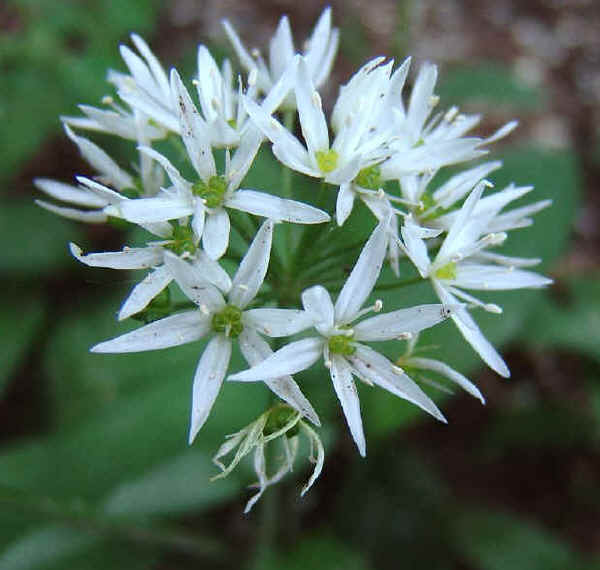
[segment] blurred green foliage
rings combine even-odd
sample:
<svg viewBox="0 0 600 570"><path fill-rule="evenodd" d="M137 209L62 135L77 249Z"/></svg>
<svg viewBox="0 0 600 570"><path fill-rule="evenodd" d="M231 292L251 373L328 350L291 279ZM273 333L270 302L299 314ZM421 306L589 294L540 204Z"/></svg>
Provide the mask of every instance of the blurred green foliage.
<svg viewBox="0 0 600 570"><path fill-rule="evenodd" d="M137 277L79 267L76 278L87 283L82 294L57 311L46 288L72 261L66 250L67 241L86 243L89 237L80 226L51 216L28 203L5 204L0 211L0 274L12 284L0 307L0 321L5 334L0 360L0 389L6 392L33 351L41 363L45 419L37 435L12 440L0 452L0 569L149 569L171 554L201 560L221 569L238 563L242 556L225 541L216 516L228 507L240 518L245 486L252 480L248 469L215 483L207 482L216 472L209 459L226 434L239 429L264 410L270 396L262 385L226 383L206 426L192 449L186 443L191 377L203 343L152 353L113 356L89 354L88 347L137 324L116 324L111 317ZM300 469L282 506L268 502L242 524L258 528L249 535L271 542L262 568L295 569L453 568L459 559L483 570L592 569L600 562L576 554L560 537L517 514L478 509L453 497L441 473L413 447L400 445L399 433L427 420L418 409L380 390L359 387L370 451L368 462L343 459L348 438L326 370L313 369L298 377L325 422L335 422L340 432L328 433L326 467L338 481L324 477L301 503L296 494L305 474ZM159 2L142 0L100 2L9 0L7 6L17 24L0 38L0 68L3 74L0 181L7 182L59 126L58 115L72 113L77 102L95 103L106 91L105 69L119 65L117 47L134 30L148 35L157 24ZM597 365L600 360L600 275L565 279L560 293L536 291L495 294L492 299L504 307L504 315L475 314L490 341L504 347L514 344L533 351L560 349L584 356ZM511 182L535 185L534 198L554 200L554 206L538 214L534 226L513 232L508 244L510 254L543 257L543 271L551 271L568 246L573 219L580 202L581 168L572 152L510 147L502 155L505 167L492 177L498 189ZM589 377L590 409L533 403L502 415L488 411L493 420L471 455L484 458L516 448L571 448L578 445L597 446L600 422L600 388L596 366ZM508 68L493 63L447 70L439 90L445 104L500 105L522 115L545 103L543 93L519 83ZM423 334L423 344L440 347L438 355L466 373L481 367L479 360L449 322ZM248 176L246 185L280 193L280 167L262 150L257 168ZM390 310L434 299L424 284L375 293ZM372 220L358 207L343 230L332 225L328 240L354 243L372 228ZM260 517L274 508L291 511L280 517L295 535L287 544L277 544ZM360 21L348 20L356 39L346 45L346 57L358 61L367 48ZM297 198L315 199L302 177L292 176ZM351 267L359 250L342 251L339 267ZM275 249L284 254L288 237L277 231ZM390 342L385 349L390 357L399 357L397 345ZM311 521L303 528L297 521L308 512ZM231 368L243 367L238 353ZM256 545L245 548L250 559ZM319 484L334 494L326 497Z"/></svg>

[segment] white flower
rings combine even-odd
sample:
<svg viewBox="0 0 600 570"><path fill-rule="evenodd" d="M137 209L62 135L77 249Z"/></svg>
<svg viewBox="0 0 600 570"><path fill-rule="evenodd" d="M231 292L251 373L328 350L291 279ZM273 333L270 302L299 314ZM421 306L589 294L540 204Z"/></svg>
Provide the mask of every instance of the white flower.
<svg viewBox="0 0 600 570"><path fill-rule="evenodd" d="M257 87L265 94L269 94L273 87L284 73L296 55L289 22L287 16L283 16L280 20L277 30L270 42L269 51L269 62L267 66L257 49L253 51L254 59L247 51L236 32L227 20L223 20L223 25L229 39L242 65L249 74L255 74ZM331 10L328 6L321 15L310 38L306 42L306 48L303 54L306 59L309 74L313 83L318 87L324 84L329 75L337 49L339 37L339 30L331 28ZM295 105L292 97L287 97L283 107L293 109Z"/></svg>
<svg viewBox="0 0 600 570"><path fill-rule="evenodd" d="M259 492L248 501L244 513L248 513L267 488L281 480L287 473L291 472L298 452L300 434L304 435L308 441L310 450L309 459L315 466L309 480L301 492L301 497L308 491L320 474L324 461L324 448L318 435L307 423L301 420L301 414L296 410L284 404L279 404L270 409L242 430L228 436L213 458L213 462L223 471L210 480L214 480L225 477L233 470L244 457L254 451L254 468L258 478ZM265 449L270 442L280 442L283 453L273 458L279 465L274 474L268 476ZM228 467L224 465L221 460L238 448Z"/></svg>
<svg viewBox="0 0 600 570"><path fill-rule="evenodd" d="M199 117L198 112L177 73L174 69L171 76L174 91L177 95L183 138L190 160L199 177L195 184L185 180L167 158L152 149L145 147L141 150L162 164L173 184L172 188L163 190L157 197L130 201L122 205L123 218L136 223L149 223L181 218L192 215L192 227L197 237L201 236L204 249L211 259L219 259L228 248L230 224L227 208L231 208L280 221L299 223L321 223L329 220L329 216L321 210L296 201L284 199L252 190L238 189L241 182L252 163L261 142L261 135L254 129L248 130L242 139L231 160L226 160L225 175L218 175L204 121Z"/></svg>
<svg viewBox="0 0 600 570"><path fill-rule="evenodd" d="M417 225L411 216L407 217L402 228L403 247L423 278L428 278L441 301L446 304L456 304L457 298L495 313L502 312L498 305L485 303L461 290L463 289L488 290L503 290L541 287L551 284L552 280L532 272L515 268L519 266L534 264L537 260L526 260L500 257L496 259L484 250L489 247L502 243L506 237L506 233L485 233L498 209L487 208L486 215L474 216L486 183L482 181L470 194L462 207L457 213L434 260L430 260L424 238L434 237L443 231L423 228ZM506 377L510 375L508 368L502 358L481 332L465 307L460 307L452 313L452 318L462 334L487 364L499 374ZM489 197L498 198L495 203L500 209L507 194L500 192Z"/></svg>
<svg viewBox="0 0 600 570"><path fill-rule="evenodd" d="M118 319L123 320L144 310L157 295L166 288L175 277L171 269L171 264L165 262L166 252L174 252L191 264L189 270L190 275L196 274L198 279L205 280L222 290L230 290L231 281L228 275L217 262L211 259L201 250L189 227L177 224L172 227L172 231L165 241L149 243L146 247L131 248L126 246L122 251L93 253L83 255L81 249L74 243L70 244L71 254L87 266L127 270L150 269L146 277L134 287L124 302L118 314Z"/></svg>
<svg viewBox="0 0 600 570"><path fill-rule="evenodd" d="M198 305L198 309L172 315L93 347L91 352L112 353L135 352L160 349L180 345L200 339L209 334L213 334L198 364L194 378L191 423L189 438L190 444L206 420L219 391L227 371L232 351L232 339L237 339L242 353L252 367L272 353L267 343L260 337L259 332L275 337L290 335L310 326L310 320L303 311L271 308L246 309L258 292L263 282L269 262L274 222L269 220L262 225L238 269L225 299L219 290L200 276L192 266L171 252L164 252L164 260L172 275L188 298ZM290 375L282 374L264 380L272 391L314 423L319 424L318 416Z"/></svg>
<svg viewBox="0 0 600 570"><path fill-rule="evenodd" d="M372 290L379 275L385 254L386 238L385 222L381 222L374 231L364 247L354 268L341 291L334 306L327 290L320 286L311 287L303 292L302 300L305 310L311 317L319 336L307 338L288 344L258 364L248 370L230 376L230 380L255 381L268 377L290 374L309 368L322 356L325 366L329 369L333 384L355 442L361 455L365 456L366 446L360 411L360 406L353 375L370 385L376 384L396 395L417 405L441 421L445 421L444 417L427 395L398 367L392 364L389 360L359 341L382 341L400 338L407 338L446 319L452 312L449 306L435 305L424 305L375 316L352 325L355 320L371 310L380 311L380 302L373 307L360 310Z"/></svg>

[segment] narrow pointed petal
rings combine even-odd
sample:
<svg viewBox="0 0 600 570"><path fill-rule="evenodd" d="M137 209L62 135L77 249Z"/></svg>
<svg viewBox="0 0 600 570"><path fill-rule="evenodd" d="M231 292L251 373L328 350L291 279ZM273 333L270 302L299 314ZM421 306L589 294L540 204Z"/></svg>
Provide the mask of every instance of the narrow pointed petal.
<svg viewBox="0 0 600 570"><path fill-rule="evenodd" d="M305 311L289 309L271 308L258 308L245 311L243 314L244 324L248 324L264 335L275 338L294 335L313 326L314 321L311 315ZM232 301L230 295L230 300L233 304L237 304Z"/></svg>
<svg viewBox="0 0 600 570"><path fill-rule="evenodd" d="M425 329L440 323L451 315L455 307L438 304L429 304L395 311L379 315L365 320L353 326L354 338L359 341L379 341L390 340L401 337L403 333L415 334Z"/></svg>
<svg viewBox="0 0 600 570"><path fill-rule="evenodd" d="M37 188L53 198L57 200L80 206L91 208L102 208L107 204L105 200L88 191L74 186L49 179L41 178L35 178L34 183Z"/></svg>
<svg viewBox="0 0 600 570"><path fill-rule="evenodd" d="M46 210L63 217L72 220L87 223L105 223L108 217L102 210L80 210L73 208L58 206L42 200L35 200L36 204Z"/></svg>
<svg viewBox="0 0 600 570"><path fill-rule="evenodd" d="M426 245L420 232L419 226L413 220L412 216L406 217L405 224L401 227L401 232L404 244L404 248L408 256L419 272L422 277L426 277L429 272L431 264L428 254Z"/></svg>
<svg viewBox="0 0 600 570"><path fill-rule="evenodd" d="M239 59L242 66L248 71L256 67L256 63L244 46L236 31L227 20L223 20L222 24L230 42Z"/></svg>
<svg viewBox="0 0 600 570"><path fill-rule="evenodd" d="M485 290L506 290L524 288L538 288L547 286L553 283L552 279L547 278L534 272L507 267L486 265L471 263L462 263L457 265L456 270L456 277L451 284L468 289Z"/></svg>
<svg viewBox="0 0 600 570"><path fill-rule="evenodd" d="M334 307L328 291L320 285L317 285L304 290L301 296L303 306L306 312L312 319L314 323L317 323L327 328L333 327L335 318Z"/></svg>
<svg viewBox="0 0 600 570"><path fill-rule="evenodd" d="M100 173L105 181L120 190L134 186L133 179L127 172L120 168L117 164L107 153L94 143L83 137L77 136L67 125L63 125L68 136L79 148L83 156L92 166L96 170Z"/></svg>
<svg viewBox="0 0 600 570"><path fill-rule="evenodd" d="M208 282L206 276L201 267L188 263L173 253L167 251L164 255L164 261L170 272L173 277L186 296L200 307L205 306L212 312L221 309L225 304L222 294L212 284Z"/></svg>
<svg viewBox="0 0 600 570"><path fill-rule="evenodd" d="M229 301L238 308L243 309L254 299L263 283L269 263L274 225L272 221L268 220L262 224L243 259L234 277L231 290L229 296Z"/></svg>
<svg viewBox="0 0 600 570"><path fill-rule="evenodd" d="M230 291L232 284L231 279L225 270L220 266L218 262L210 258L201 250L197 250L193 257L196 258L192 261L192 265L198 269L205 279L216 286L221 291L225 293Z"/></svg>
<svg viewBox="0 0 600 570"><path fill-rule="evenodd" d="M256 128L251 127L246 130L232 159L226 174L228 181L228 190L233 191L237 189L248 171L252 165L263 139L262 133Z"/></svg>
<svg viewBox="0 0 600 570"><path fill-rule="evenodd" d="M167 317L144 326L108 341L100 343L91 348L91 352L102 353L119 353L148 351L182 345L202 338L210 329L210 319L197 310L193 310Z"/></svg>
<svg viewBox="0 0 600 570"><path fill-rule="evenodd" d="M328 45L331 39L331 9L328 5L323 11L318 20L308 41L308 48L305 53L307 67L313 76L320 71L319 67L322 65L328 49Z"/></svg>
<svg viewBox="0 0 600 570"><path fill-rule="evenodd" d="M181 124L181 135L191 161L196 171L205 182L212 176L216 174L216 168L211 148L206 124L200 116L192 100L177 71L173 69L171 73L171 86Z"/></svg>
<svg viewBox="0 0 600 570"><path fill-rule="evenodd" d="M189 445L193 442L197 434L205 422L215 401L225 377L231 356L232 346L231 340L223 334L217 334L210 340L201 357L196 370L193 384L191 422L189 436Z"/></svg>
<svg viewBox="0 0 600 570"><path fill-rule="evenodd" d="M187 190L190 185L182 176L177 168L163 155L150 147L144 146L139 146L138 150L145 155L157 161L164 169L175 187L180 190Z"/></svg>
<svg viewBox="0 0 600 570"><path fill-rule="evenodd" d="M308 368L320 358L324 341L321 337L313 337L293 342L284 346L269 357L260 363L247 370L231 375L228 380L241 381L262 381L266 379L275 378L299 372Z"/></svg>
<svg viewBox="0 0 600 570"><path fill-rule="evenodd" d="M446 364L442 362L433 359L412 357L407 361L411 367L412 366L419 368L436 372L452 381L469 393L480 400L482 404L485 404L485 400L479 389L466 377Z"/></svg>
<svg viewBox="0 0 600 570"><path fill-rule="evenodd" d="M310 403L304 395L295 381L288 375L284 375L279 377L265 380L265 382L269 387L277 396L297 410L305 417L315 425L320 426L320 422L317 414ZM250 366L255 366L270 356L273 352L266 341L259 336L253 329L246 326L238 338L240 349L246 360Z"/></svg>
<svg viewBox="0 0 600 570"><path fill-rule="evenodd" d="M437 79L437 66L430 63L425 63L419 70L411 95L408 110L408 120L413 133L420 133L426 120L432 110L431 101Z"/></svg>
<svg viewBox="0 0 600 570"><path fill-rule="evenodd" d="M295 91L300 123L303 136L306 142L309 153L313 155L318 151L325 151L329 150L329 137L326 119L323 111L320 97L314 86L309 69L304 58L301 59L298 65Z"/></svg>
<svg viewBox="0 0 600 570"><path fill-rule="evenodd" d="M387 240L386 229L388 222L384 220L378 224L365 245L352 271L338 297L335 307L335 321L342 324L352 321L370 294L379 276L386 252Z"/></svg>
<svg viewBox="0 0 600 570"><path fill-rule="evenodd" d="M313 224L326 222L330 220L330 216L325 212L319 209L304 203L293 200L285 199L252 190L239 190L226 200L225 206L229 207L278 221L285 221L293 223L306 224Z"/></svg>
<svg viewBox="0 0 600 570"><path fill-rule="evenodd" d="M311 448L312 450L316 449L317 453L317 457L313 459L315 464L314 470L307 483L300 493L302 497L312 486L321 473L323 467L325 454L323 445L320 439L313 429L305 423L300 423L300 428L306 432L311 442Z"/></svg>
<svg viewBox="0 0 600 570"><path fill-rule="evenodd" d="M206 218L206 210L201 200L196 200L194 206L194 210L193 217L191 222L191 226L195 237L199 240L203 235Z"/></svg>
<svg viewBox="0 0 600 570"><path fill-rule="evenodd" d="M416 405L442 422L446 422L445 418L431 399L420 389L418 385L398 368L393 366L389 360L374 350L364 345L356 344L356 350L354 354L348 356L347 358L359 377L363 378Z"/></svg>
<svg viewBox="0 0 600 570"><path fill-rule="evenodd" d="M330 373L334 388L343 410L347 423L362 458L366 456L366 443L363 428L360 409L360 404L355 384L352 375L352 370L350 366L342 356L334 354L332 355Z"/></svg>
<svg viewBox="0 0 600 570"><path fill-rule="evenodd" d="M157 295L171 282L173 278L166 266L162 265L149 273L143 280L134 287L120 309L118 316L118 320L123 320L145 309L152 300Z"/></svg>
<svg viewBox="0 0 600 570"><path fill-rule="evenodd" d="M355 197L355 193L352 189L352 183L345 183L340 186L337 197L336 206L336 219L338 226L342 226L349 216L352 211Z"/></svg>
<svg viewBox="0 0 600 570"><path fill-rule="evenodd" d="M275 78L279 78L285 70L286 66L293 58L295 53L290 25L288 17L284 15L280 20L277 29L270 42L269 49L269 61L271 69Z"/></svg>
<svg viewBox="0 0 600 570"><path fill-rule="evenodd" d="M132 33L131 38L139 52L144 58L153 76L161 90L163 96L166 100L170 100L170 90L169 81L165 72L162 66L145 41L138 34Z"/></svg>
<svg viewBox="0 0 600 570"><path fill-rule="evenodd" d="M116 269L146 269L154 266L162 262L163 255L162 248L158 247L132 248L124 248L124 250L119 252L111 252L91 253L84 256L80 247L73 243L68 244L72 255L81 262L92 267L100 267Z"/></svg>
<svg viewBox="0 0 600 570"><path fill-rule="evenodd" d="M123 201L119 206L122 217L127 220L134 223L150 223L178 219L192 214L194 210L191 202L183 199L168 197L155 197L151 198L143 198Z"/></svg>
<svg viewBox="0 0 600 570"><path fill-rule="evenodd" d="M485 337L471 316L466 308L462 307L453 312L452 318L461 333L465 339L481 357L487 365L500 375L507 378L510 377L510 372L506 364L500 355L492 345ZM457 300L452 294L448 292L442 284L435 280L431 280L436 292L443 303L456 304Z"/></svg>
<svg viewBox="0 0 600 570"><path fill-rule="evenodd" d="M225 209L219 208L206 216L205 225L202 236L202 244L207 255L214 260L221 258L226 251L229 243L230 225L230 219Z"/></svg>

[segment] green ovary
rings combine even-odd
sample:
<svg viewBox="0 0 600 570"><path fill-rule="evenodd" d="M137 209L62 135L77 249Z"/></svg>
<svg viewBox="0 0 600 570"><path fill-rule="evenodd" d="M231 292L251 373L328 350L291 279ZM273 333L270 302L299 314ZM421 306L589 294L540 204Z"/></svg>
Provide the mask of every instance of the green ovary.
<svg viewBox="0 0 600 570"><path fill-rule="evenodd" d="M380 168L376 165L370 167L362 169L358 174L354 181L356 185L367 189L378 190L382 185L381 173Z"/></svg>
<svg viewBox="0 0 600 570"><path fill-rule="evenodd" d="M182 255L187 252L187 253L194 254L197 248L191 227L175 224L173 228L172 241L163 247L172 251L178 255Z"/></svg>
<svg viewBox="0 0 600 570"><path fill-rule="evenodd" d="M269 410L267 421L263 430L263 435L268 436L284 428L298 412L286 404L278 404ZM299 433L299 425L297 424L285 432L286 437L290 438Z"/></svg>
<svg viewBox="0 0 600 570"><path fill-rule="evenodd" d="M223 333L232 338L237 338L243 330L242 315L242 311L237 307L233 305L227 305L222 311L213 315L212 322L212 330L218 333Z"/></svg>
<svg viewBox="0 0 600 570"><path fill-rule="evenodd" d="M354 353L356 349L352 344L352 337L347 336L343 335L337 335L329 338L328 345L330 352L335 354L350 355Z"/></svg>
<svg viewBox="0 0 600 570"><path fill-rule="evenodd" d="M329 173L335 170L337 166L339 156L337 152L331 149L324 151L317 151L315 155L319 169L325 174Z"/></svg>
<svg viewBox="0 0 600 570"><path fill-rule="evenodd" d="M435 271L434 276L439 279L453 280L456 279L457 274L456 269L456 263L451 262L441 267Z"/></svg>
<svg viewBox="0 0 600 570"><path fill-rule="evenodd" d="M201 179L192 186L192 190L193 194L204 199L206 206L210 208L214 208L221 205L227 188L227 183L225 177L221 175L215 175L210 177L208 184Z"/></svg>

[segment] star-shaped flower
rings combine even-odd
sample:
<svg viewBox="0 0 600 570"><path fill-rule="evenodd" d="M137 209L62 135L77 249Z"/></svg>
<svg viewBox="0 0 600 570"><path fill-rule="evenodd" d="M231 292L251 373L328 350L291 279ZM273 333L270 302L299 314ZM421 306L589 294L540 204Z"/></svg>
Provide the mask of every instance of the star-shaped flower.
<svg viewBox="0 0 600 570"><path fill-rule="evenodd" d="M311 318L318 335L290 343L250 369L230 376L230 380L255 381L265 378L295 373L308 368L322 357L325 365L329 370L333 384L355 442L361 455L366 454L366 445L361 418L359 401L353 375L370 385L378 385L396 395L417 405L441 421L446 421L433 402L401 369L393 364L387 358L361 342L382 341L407 337L444 320L452 313L453 307L441 305L423 305L379 315L352 324L368 311L382 309L379 302L374 307L360 310L372 290L381 270L386 248L386 222L381 222L374 231L364 247L355 266L340 293L334 306L327 289L317 285L306 290L302 293L302 301L306 312Z"/></svg>
<svg viewBox="0 0 600 570"><path fill-rule="evenodd" d="M174 278L188 298L198 305L198 309L172 315L93 347L91 352L110 353L139 352L176 346L198 340L207 335L212 335L199 361L194 378L190 434L190 444L205 422L219 392L227 371L231 355L233 340L237 339L241 352L252 367L273 353L259 332L275 337L291 335L310 326L310 319L303 311L272 308L247 309L261 287L268 267L274 223L269 220L262 225L238 269L225 298L219 290L201 277L181 258L170 252L164 253L164 260ZM272 391L314 423L319 424L318 416L293 379L287 373L263 379Z"/></svg>

